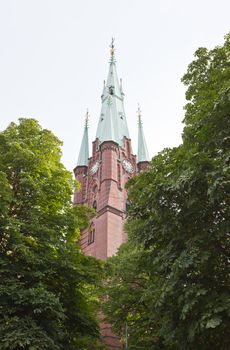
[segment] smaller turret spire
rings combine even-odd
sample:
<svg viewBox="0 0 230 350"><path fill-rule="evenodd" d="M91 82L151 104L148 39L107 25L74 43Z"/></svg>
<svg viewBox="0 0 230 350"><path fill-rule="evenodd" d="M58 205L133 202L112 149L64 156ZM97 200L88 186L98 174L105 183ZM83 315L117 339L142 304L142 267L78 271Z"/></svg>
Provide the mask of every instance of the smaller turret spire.
<svg viewBox="0 0 230 350"><path fill-rule="evenodd" d="M85 117L85 123L83 136L80 150L78 159L77 166L88 166L89 151L88 134L89 113L87 108L87 111Z"/></svg>
<svg viewBox="0 0 230 350"><path fill-rule="evenodd" d="M88 128L89 118L89 112L87 107L87 111L85 117L85 128Z"/></svg>
<svg viewBox="0 0 230 350"><path fill-rule="evenodd" d="M141 110L139 105L138 103L138 108L137 112L138 118L138 148L137 163L144 162L149 162L149 156L147 146L145 139L144 134L142 123L142 117Z"/></svg>
<svg viewBox="0 0 230 350"><path fill-rule="evenodd" d="M138 108L137 112L138 118L138 124L142 124L142 118L141 120L142 115L141 114L142 112L140 108L140 104L138 102Z"/></svg>

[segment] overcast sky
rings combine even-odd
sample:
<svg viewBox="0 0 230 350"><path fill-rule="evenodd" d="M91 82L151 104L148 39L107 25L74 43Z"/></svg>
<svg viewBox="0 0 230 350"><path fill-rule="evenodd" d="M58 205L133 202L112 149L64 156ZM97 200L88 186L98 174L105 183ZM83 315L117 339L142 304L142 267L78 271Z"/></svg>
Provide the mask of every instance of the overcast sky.
<svg viewBox="0 0 230 350"><path fill-rule="evenodd" d="M185 90L180 80L193 58L193 54L198 47L204 46L210 48L223 43L223 37L230 29L230 0L224 0L96 0L0 0L0 130L4 130L11 121L16 121L20 117L31 117L37 119L43 127L51 130L64 142L63 151L63 162L70 171L76 164L83 130L84 116L88 107L90 115L90 146L95 137L97 124L100 112L103 81L107 77L109 56L109 44L113 35L115 39L117 67L118 74L123 80L123 87L125 94L125 107L134 153L137 152L137 105L139 101L143 114L144 128L150 155L154 155L165 147L177 146L181 141L184 98Z"/></svg>

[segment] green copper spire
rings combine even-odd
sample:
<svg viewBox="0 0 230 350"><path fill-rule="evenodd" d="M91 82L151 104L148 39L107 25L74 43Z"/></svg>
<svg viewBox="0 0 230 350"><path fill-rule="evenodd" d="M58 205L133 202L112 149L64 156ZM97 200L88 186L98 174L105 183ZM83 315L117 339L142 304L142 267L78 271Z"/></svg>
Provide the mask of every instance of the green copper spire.
<svg viewBox="0 0 230 350"><path fill-rule="evenodd" d="M115 55L114 40L112 37L112 41L110 47L110 52L109 71L108 75L107 80L104 84L103 92L101 97L102 101L101 113L100 116L97 129L96 138L98 138L100 143L107 141L113 141L117 143L121 146L123 146L123 139L125 135L129 139L129 135L124 108L123 99L124 101L124 95L121 84L119 82L116 70L116 64Z"/></svg>
<svg viewBox="0 0 230 350"><path fill-rule="evenodd" d="M85 118L85 123L84 132L83 136L80 150L78 159L77 166L88 166L89 151L88 136L88 126L89 116L88 109Z"/></svg>
<svg viewBox="0 0 230 350"><path fill-rule="evenodd" d="M145 139L144 134L142 123L142 119L141 112L139 105L138 106L138 112L137 110L138 118L138 148L137 163L144 162L148 162L149 160L149 156L147 147Z"/></svg>

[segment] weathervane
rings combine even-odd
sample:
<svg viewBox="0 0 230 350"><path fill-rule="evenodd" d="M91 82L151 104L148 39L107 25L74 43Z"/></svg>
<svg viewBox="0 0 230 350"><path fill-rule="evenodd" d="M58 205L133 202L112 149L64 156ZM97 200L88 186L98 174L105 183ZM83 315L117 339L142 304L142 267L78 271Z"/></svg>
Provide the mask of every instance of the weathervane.
<svg viewBox="0 0 230 350"><path fill-rule="evenodd" d="M115 51L115 47L114 44L115 38L112 37L111 43L110 46L111 59L113 60L114 55Z"/></svg>

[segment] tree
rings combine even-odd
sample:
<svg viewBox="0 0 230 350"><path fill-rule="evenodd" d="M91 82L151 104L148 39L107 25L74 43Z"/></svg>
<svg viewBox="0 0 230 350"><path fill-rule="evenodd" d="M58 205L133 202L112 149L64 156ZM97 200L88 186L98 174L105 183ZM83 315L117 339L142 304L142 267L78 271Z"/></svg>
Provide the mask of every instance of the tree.
<svg viewBox="0 0 230 350"><path fill-rule="evenodd" d="M51 350L66 349L95 349L99 336L98 325L95 317L96 311L96 297L94 291L99 281L100 263L93 258L84 256L76 242L79 236L79 229L87 225L91 213L86 207L72 206L71 198L74 183L71 175L60 162L61 152L60 148L61 142L49 131L42 129L34 119L19 119L19 126L13 123L4 131L0 133L0 291L0 349L30 350L47 349Z"/></svg>
<svg viewBox="0 0 230 350"><path fill-rule="evenodd" d="M114 322L114 314L118 313L117 328L122 333L122 325L126 319L130 326L130 341L135 344L136 339L140 341L140 347L148 341L144 349L176 349L227 350L230 346L229 254L230 198L230 38L228 34L223 46L209 51L203 48L196 50L195 59L190 65L182 80L188 87L186 94L188 102L185 107L185 124L183 136L183 144L177 148L164 150L152 160L149 170L132 179L128 184L129 198L131 205L129 210L127 228L129 238L128 245L135 246L137 257L132 260L132 268L129 264L130 256L121 251L114 260L115 272L112 276L108 290L109 298L106 308L108 318ZM129 288L133 291L125 296L118 293L116 303L112 298L115 286L118 285L119 289L125 288L127 281L129 275ZM138 324L133 321L138 313L139 323L143 320L146 326L146 332L142 334L142 340L138 335ZM147 274L148 278L142 286L137 288L135 283L139 275ZM121 262L126 268L125 276L121 266ZM143 251L145 256L144 263L141 263ZM130 303L130 293L135 301ZM147 309L139 307L147 304ZM138 273L132 273L137 269Z"/></svg>
<svg viewBox="0 0 230 350"><path fill-rule="evenodd" d="M128 343L129 349L153 349L153 344L159 347L154 347L154 349L166 349L155 332L156 326L158 322L159 315L152 313L152 309L153 300L156 296L149 291L149 285L157 283L157 276L152 273L149 261L149 252L129 242L121 246L117 255L109 259L106 266L106 276L104 284L104 289L107 295L107 301L103 304L105 314L108 320L113 326L115 333L120 335L125 344L126 331L128 327Z"/></svg>

